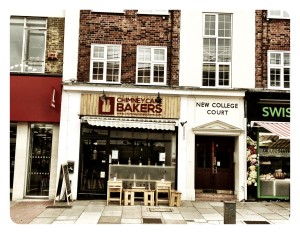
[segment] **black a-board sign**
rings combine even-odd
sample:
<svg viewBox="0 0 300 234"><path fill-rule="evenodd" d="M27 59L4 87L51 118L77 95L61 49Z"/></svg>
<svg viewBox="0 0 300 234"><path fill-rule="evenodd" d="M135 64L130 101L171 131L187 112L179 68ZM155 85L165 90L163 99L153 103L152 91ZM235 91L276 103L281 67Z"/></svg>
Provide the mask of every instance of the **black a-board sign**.
<svg viewBox="0 0 300 234"><path fill-rule="evenodd" d="M68 204L70 199L72 202L72 198L71 185L69 177L68 165L69 164L65 163L61 165L59 176L58 186L56 191L56 195L54 200L54 204L57 198L60 200L62 189L66 190L64 192L64 194ZM63 186L64 185L66 186Z"/></svg>

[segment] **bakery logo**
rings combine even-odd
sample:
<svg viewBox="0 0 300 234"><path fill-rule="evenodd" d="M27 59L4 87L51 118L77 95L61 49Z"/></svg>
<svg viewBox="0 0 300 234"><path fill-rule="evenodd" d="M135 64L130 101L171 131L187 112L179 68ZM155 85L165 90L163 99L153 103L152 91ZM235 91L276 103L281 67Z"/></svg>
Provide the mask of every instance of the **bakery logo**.
<svg viewBox="0 0 300 234"><path fill-rule="evenodd" d="M103 114L112 115L114 114L115 98L116 97L106 97L105 100L101 100L103 99L99 98L99 106L98 110L99 114Z"/></svg>

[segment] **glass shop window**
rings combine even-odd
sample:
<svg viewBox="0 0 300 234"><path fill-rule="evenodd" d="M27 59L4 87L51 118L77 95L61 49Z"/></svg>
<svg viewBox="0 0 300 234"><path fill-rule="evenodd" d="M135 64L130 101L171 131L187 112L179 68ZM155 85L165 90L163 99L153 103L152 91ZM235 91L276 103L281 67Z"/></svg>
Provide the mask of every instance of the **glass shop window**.
<svg viewBox="0 0 300 234"><path fill-rule="evenodd" d="M28 163L27 181L26 196L48 196L49 194L50 165L51 159L52 144L53 126L50 124L31 124L30 129L30 147Z"/></svg>

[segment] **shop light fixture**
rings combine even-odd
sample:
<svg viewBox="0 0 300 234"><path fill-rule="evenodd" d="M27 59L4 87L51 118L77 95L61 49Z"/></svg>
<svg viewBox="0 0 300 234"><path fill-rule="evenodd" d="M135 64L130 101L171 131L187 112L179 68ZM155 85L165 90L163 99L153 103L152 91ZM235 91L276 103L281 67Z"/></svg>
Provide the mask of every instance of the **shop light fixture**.
<svg viewBox="0 0 300 234"><path fill-rule="evenodd" d="M106 102L106 96L104 91L103 89L103 93L100 99L104 102L105 100Z"/></svg>
<svg viewBox="0 0 300 234"><path fill-rule="evenodd" d="M162 98L160 97L160 93L158 91L158 95L156 99L155 98L155 102L160 104L162 102Z"/></svg>

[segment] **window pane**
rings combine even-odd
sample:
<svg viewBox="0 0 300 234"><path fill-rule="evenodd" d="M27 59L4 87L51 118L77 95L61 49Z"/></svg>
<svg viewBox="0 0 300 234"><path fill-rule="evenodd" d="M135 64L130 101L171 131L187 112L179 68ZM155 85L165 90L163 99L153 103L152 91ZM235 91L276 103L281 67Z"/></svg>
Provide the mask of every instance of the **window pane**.
<svg viewBox="0 0 300 234"><path fill-rule="evenodd" d="M203 86L215 86L216 70L216 66L213 64L203 64Z"/></svg>
<svg viewBox="0 0 300 234"><path fill-rule="evenodd" d="M197 144L198 148L198 152L197 158L198 156L197 163L197 167L204 168L210 168L211 166L211 147L208 147L207 144L201 143L203 144Z"/></svg>
<svg viewBox="0 0 300 234"><path fill-rule="evenodd" d="M27 58L25 59L32 61L36 61L43 62L44 60L45 37L45 36L44 32L42 32L35 30L30 30L27 35L28 39L27 38L28 44Z"/></svg>
<svg viewBox="0 0 300 234"><path fill-rule="evenodd" d="M272 68L274 69L270 69L270 86L273 87L280 87L280 69L278 69Z"/></svg>
<svg viewBox="0 0 300 234"><path fill-rule="evenodd" d="M107 59L109 60L113 60L120 59L121 55L120 54L120 47L118 46L109 46L107 50Z"/></svg>
<svg viewBox="0 0 300 234"><path fill-rule="evenodd" d="M214 15L205 15L205 35L213 35L217 34L215 32L215 24L216 18L215 20L216 16Z"/></svg>
<svg viewBox="0 0 300 234"><path fill-rule="evenodd" d="M104 63L102 62L93 62L93 76L92 74L93 80L103 80L103 79Z"/></svg>
<svg viewBox="0 0 300 234"><path fill-rule="evenodd" d="M212 39L204 38L203 41L204 45L203 43L203 61L210 62L215 62L216 60L216 39Z"/></svg>
<svg viewBox="0 0 300 234"><path fill-rule="evenodd" d="M138 61L146 61L150 62L151 60L151 48L139 48L138 51Z"/></svg>
<svg viewBox="0 0 300 234"><path fill-rule="evenodd" d="M229 86L229 78L230 70L229 72L230 67L227 65L220 65L219 68L219 85L222 86Z"/></svg>
<svg viewBox="0 0 300 234"><path fill-rule="evenodd" d="M230 62L231 60L231 40L229 39L219 39L218 42L218 62Z"/></svg>
<svg viewBox="0 0 300 234"><path fill-rule="evenodd" d="M104 58L104 47L100 46L94 46L93 49L93 58L105 59Z"/></svg>
<svg viewBox="0 0 300 234"><path fill-rule="evenodd" d="M164 81L164 75L165 71L164 66L163 64L155 64L154 66L154 70L153 81L155 82L159 82L163 83Z"/></svg>
<svg viewBox="0 0 300 234"><path fill-rule="evenodd" d="M119 67L119 62L108 62L107 65L107 69L106 80L110 82L118 82L119 80L119 71L120 65Z"/></svg>
<svg viewBox="0 0 300 234"><path fill-rule="evenodd" d="M284 53L284 66L290 66L290 53Z"/></svg>
<svg viewBox="0 0 300 234"><path fill-rule="evenodd" d="M284 68L284 81L282 82L284 82L283 86L284 84L284 88L290 88L290 69L288 68Z"/></svg>
<svg viewBox="0 0 300 234"><path fill-rule="evenodd" d="M163 49L154 49L154 61L165 61L165 50Z"/></svg>
<svg viewBox="0 0 300 234"><path fill-rule="evenodd" d="M270 64L275 65L280 65L281 63L281 54L279 53L270 53Z"/></svg>
<svg viewBox="0 0 300 234"><path fill-rule="evenodd" d="M10 71L21 71L22 63L22 58L23 38L23 19L22 22L18 24L11 24L10 27Z"/></svg>
<svg viewBox="0 0 300 234"><path fill-rule="evenodd" d="M151 68L150 63L139 63L138 66L138 83L150 83L150 76L151 72L150 74Z"/></svg>
<svg viewBox="0 0 300 234"><path fill-rule="evenodd" d="M28 19L27 17L26 22L26 26L32 28L42 28L46 29L46 21L47 23L46 19Z"/></svg>
<svg viewBox="0 0 300 234"><path fill-rule="evenodd" d="M289 18L289 16L288 12L284 11L283 12L283 17L288 18Z"/></svg>
<svg viewBox="0 0 300 234"><path fill-rule="evenodd" d="M23 67L23 71L28 72L43 72L43 62L27 61L25 63L24 61Z"/></svg>
<svg viewBox="0 0 300 234"><path fill-rule="evenodd" d="M218 28L218 36L221 37L231 37L231 16L228 14L221 14L219 15Z"/></svg>

